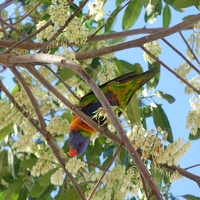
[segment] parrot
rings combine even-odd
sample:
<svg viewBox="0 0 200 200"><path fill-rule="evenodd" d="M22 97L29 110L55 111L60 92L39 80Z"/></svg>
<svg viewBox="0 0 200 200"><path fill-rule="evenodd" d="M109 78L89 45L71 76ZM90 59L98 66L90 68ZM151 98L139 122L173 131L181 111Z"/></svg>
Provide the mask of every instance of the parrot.
<svg viewBox="0 0 200 200"><path fill-rule="evenodd" d="M159 72L158 68L153 68L143 73L138 74L134 72L130 72L113 79L99 86L99 87L107 99L111 106L117 106L121 109L124 110L134 94L138 90L146 83L151 79ZM70 125L70 129L68 141L69 145L69 150L68 154L72 157L74 156L78 156L84 153L88 146L90 141L91 134L98 132L88 125L77 116L73 115ZM97 110L102 106L100 102L92 91L84 95L80 100L79 105L82 110L80 110L88 116L92 117ZM101 126L105 119L100 119L100 122L93 118L96 123L100 123ZM118 116L121 114L119 112Z"/></svg>

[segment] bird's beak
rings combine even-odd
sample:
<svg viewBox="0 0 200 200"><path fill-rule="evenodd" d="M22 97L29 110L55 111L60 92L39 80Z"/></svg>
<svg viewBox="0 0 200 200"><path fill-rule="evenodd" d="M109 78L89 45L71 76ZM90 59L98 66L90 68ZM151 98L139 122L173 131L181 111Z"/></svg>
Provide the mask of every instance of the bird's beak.
<svg viewBox="0 0 200 200"><path fill-rule="evenodd" d="M77 151L72 147L70 147L69 153L68 151L69 156L74 157L72 156L77 156Z"/></svg>

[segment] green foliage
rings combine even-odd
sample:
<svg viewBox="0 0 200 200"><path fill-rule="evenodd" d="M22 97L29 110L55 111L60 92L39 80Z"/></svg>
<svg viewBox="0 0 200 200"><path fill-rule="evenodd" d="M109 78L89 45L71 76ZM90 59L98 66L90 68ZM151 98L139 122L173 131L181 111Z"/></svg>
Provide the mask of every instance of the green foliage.
<svg viewBox="0 0 200 200"><path fill-rule="evenodd" d="M170 25L171 19L171 11L169 6L167 5L169 4L166 4L163 11L163 27L168 27Z"/></svg>
<svg viewBox="0 0 200 200"><path fill-rule="evenodd" d="M173 141L173 136L170 124L168 119L162 107L161 106L161 105L156 104L155 108L154 106L153 109L153 119L156 126L157 127L161 127L161 129L166 131L168 132L168 136L167 140L172 143Z"/></svg>
<svg viewBox="0 0 200 200"><path fill-rule="evenodd" d="M142 3L141 5L140 0L134 0L136 1L131 1L131 3L129 3L124 13L124 14L122 22L122 26L123 30L127 30L129 29L134 25L138 18L140 14L142 7Z"/></svg>

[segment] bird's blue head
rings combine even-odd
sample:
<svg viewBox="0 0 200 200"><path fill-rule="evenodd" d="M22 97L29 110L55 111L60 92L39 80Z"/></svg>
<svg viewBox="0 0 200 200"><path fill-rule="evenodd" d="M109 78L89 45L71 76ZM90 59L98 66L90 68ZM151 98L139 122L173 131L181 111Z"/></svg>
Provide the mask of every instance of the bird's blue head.
<svg viewBox="0 0 200 200"><path fill-rule="evenodd" d="M79 131L75 130L70 130L68 142L70 146L70 149L68 153L71 156L75 156L80 155L85 151L88 146L90 139L89 137L84 137Z"/></svg>

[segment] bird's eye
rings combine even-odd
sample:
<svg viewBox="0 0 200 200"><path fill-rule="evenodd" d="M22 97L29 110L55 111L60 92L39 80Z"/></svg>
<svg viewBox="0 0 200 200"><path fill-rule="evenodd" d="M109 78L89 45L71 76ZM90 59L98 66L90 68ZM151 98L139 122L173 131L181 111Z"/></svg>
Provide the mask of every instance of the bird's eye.
<svg viewBox="0 0 200 200"><path fill-rule="evenodd" d="M80 148L83 144L83 142L80 142L78 145Z"/></svg>

